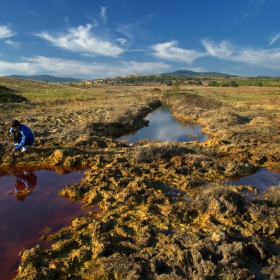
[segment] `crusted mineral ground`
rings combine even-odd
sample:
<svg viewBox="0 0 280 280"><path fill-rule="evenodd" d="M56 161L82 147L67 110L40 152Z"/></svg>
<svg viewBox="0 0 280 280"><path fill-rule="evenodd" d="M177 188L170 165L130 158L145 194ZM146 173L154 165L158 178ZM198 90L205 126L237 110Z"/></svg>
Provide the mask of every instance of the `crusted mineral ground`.
<svg viewBox="0 0 280 280"><path fill-rule="evenodd" d="M280 172L280 113L279 104L253 104L228 102L209 93L199 91L173 95L163 95L160 90L148 91L140 97L117 95L98 100L81 101L73 106L52 105L40 110L19 114L20 121L32 127L36 134L36 144L25 154L20 154L15 157L9 155L12 141L4 134L12 115L2 116L3 130L0 155L1 173L8 173L10 168L16 166L29 166L35 168L51 168L57 171L83 165L89 168L80 184L67 185L58 193L72 200L83 200L85 207L98 206L103 211L74 219L70 225L57 232L41 237L52 241L52 247L44 251L38 246L20 252L21 261L16 279L88 279L280 279L280 186L273 186L253 201L247 199L243 189L256 192L252 186L229 186L224 183L240 176L250 175L264 166L275 172ZM148 123L142 118L162 104L168 104L176 118L187 119L198 122L209 137L206 142L179 143L142 140L131 146L115 142L114 138L128 132L134 132Z"/></svg>

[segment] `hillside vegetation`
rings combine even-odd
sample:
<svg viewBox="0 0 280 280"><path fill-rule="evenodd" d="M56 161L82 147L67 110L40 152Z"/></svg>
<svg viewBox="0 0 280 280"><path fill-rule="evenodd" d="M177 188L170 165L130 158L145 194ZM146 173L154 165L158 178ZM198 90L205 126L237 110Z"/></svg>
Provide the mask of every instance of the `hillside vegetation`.
<svg viewBox="0 0 280 280"><path fill-rule="evenodd" d="M9 102L16 103L26 101L28 100L21 95L16 93L12 90L9 88L5 86L1 86L0 84L0 103L11 103Z"/></svg>
<svg viewBox="0 0 280 280"><path fill-rule="evenodd" d="M276 87L280 87L280 78L276 77L239 77L227 75L220 75L210 72L206 75L194 75L174 74L148 75L135 75L123 76L112 78L106 78L93 80L87 83L87 85L98 83L99 84L108 84L113 85L118 84L122 85L129 84L133 85L150 84L165 84L169 86L176 85L200 85L220 87L227 87L250 86L255 86Z"/></svg>

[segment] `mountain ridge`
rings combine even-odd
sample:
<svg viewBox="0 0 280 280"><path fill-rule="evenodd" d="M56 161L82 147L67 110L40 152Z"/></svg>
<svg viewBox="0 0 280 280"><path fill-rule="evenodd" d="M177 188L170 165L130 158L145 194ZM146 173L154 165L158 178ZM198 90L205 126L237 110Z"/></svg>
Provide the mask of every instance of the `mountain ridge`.
<svg viewBox="0 0 280 280"><path fill-rule="evenodd" d="M19 75L11 75L9 76L4 76L2 77L11 78L15 78L19 79L32 80L46 82L55 82L53 83L59 82L63 83L72 82L79 82L83 80L81 79L80 79L69 77L57 77L49 75L33 75L29 76Z"/></svg>
<svg viewBox="0 0 280 280"><path fill-rule="evenodd" d="M8 76L4 76L2 77L11 78L39 81L46 82L60 83L79 82L80 82L86 79L81 79L70 77L59 77L48 75L29 75L31 76L23 75L10 75ZM211 78L211 77L216 78L220 77L224 78L237 77L239 76L222 73L216 72L197 72L189 70L177 70L177 71L165 73L157 74L156 75L177 76L187 76Z"/></svg>

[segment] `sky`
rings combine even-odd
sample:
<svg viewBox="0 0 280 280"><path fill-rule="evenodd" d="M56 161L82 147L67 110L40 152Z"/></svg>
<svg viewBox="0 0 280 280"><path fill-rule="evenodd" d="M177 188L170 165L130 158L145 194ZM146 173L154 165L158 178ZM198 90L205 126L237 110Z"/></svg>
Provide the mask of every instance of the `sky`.
<svg viewBox="0 0 280 280"><path fill-rule="evenodd" d="M218 72L241 76L280 76L280 0L137 0L1 0L0 11L0 76L17 75L39 75L46 74L59 77L71 77L85 79L94 79L135 74L158 74L182 70L189 70L197 72Z"/></svg>

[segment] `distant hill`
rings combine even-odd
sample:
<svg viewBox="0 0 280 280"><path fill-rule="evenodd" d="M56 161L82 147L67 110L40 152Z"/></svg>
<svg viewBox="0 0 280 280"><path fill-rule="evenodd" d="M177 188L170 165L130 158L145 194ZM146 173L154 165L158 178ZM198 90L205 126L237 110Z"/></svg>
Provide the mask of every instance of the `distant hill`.
<svg viewBox="0 0 280 280"><path fill-rule="evenodd" d="M56 77L48 75L35 75L31 76L15 75L11 75L9 76L4 76L8 78L13 78L22 79L39 81L56 83L61 82L59 83L75 82L79 82L83 80L69 77Z"/></svg>
<svg viewBox="0 0 280 280"><path fill-rule="evenodd" d="M179 76L192 76L209 77L237 77L235 76L223 73L215 72L196 72L188 70L178 70L178 71L167 73L162 73L161 75Z"/></svg>

